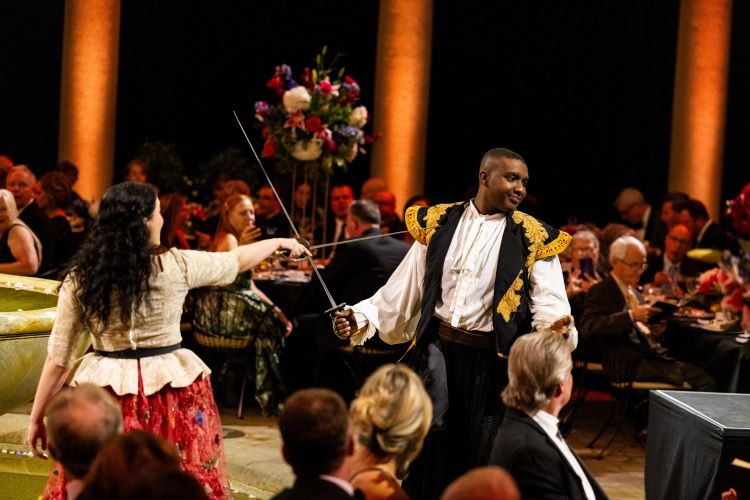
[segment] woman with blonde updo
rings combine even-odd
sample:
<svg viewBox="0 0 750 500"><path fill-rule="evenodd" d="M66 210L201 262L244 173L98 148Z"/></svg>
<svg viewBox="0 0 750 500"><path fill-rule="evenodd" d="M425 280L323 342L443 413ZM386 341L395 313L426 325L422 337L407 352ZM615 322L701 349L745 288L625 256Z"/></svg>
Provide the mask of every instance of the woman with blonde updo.
<svg viewBox="0 0 750 500"><path fill-rule="evenodd" d="M358 397L351 403L350 414L352 429L355 439L355 452L351 459L351 470L350 483L363 492L367 500L396 500L409 499L399 483L406 477L409 466L419 453L432 421L432 404L422 382L412 370L403 364L387 364L375 371L365 382Z"/></svg>

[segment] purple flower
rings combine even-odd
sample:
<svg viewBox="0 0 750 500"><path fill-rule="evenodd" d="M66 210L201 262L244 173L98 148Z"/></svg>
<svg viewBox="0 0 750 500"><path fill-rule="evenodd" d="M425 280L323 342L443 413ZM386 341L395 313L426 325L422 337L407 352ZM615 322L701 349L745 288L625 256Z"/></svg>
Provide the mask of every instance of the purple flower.
<svg viewBox="0 0 750 500"><path fill-rule="evenodd" d="M350 125L346 125L341 127L336 132L341 136L345 138L353 138L358 139L362 137L363 133L359 128Z"/></svg>
<svg viewBox="0 0 750 500"><path fill-rule="evenodd" d="M285 80L289 80L292 76L292 72L291 67L285 64L280 65L282 66L277 67L277 74L283 78Z"/></svg>

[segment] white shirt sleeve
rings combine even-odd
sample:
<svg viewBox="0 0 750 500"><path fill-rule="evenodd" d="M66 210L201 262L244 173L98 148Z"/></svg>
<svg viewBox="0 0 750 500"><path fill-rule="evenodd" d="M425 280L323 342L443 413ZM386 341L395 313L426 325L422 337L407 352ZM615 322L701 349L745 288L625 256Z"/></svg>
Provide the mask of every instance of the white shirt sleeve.
<svg viewBox="0 0 750 500"><path fill-rule="evenodd" d="M557 320L571 314L566 292L561 266L557 255L535 262L531 274L531 300L532 326L534 330L540 330L548 327ZM569 329L569 339L574 349L578 345L578 332L572 322Z"/></svg>
<svg viewBox="0 0 750 500"><path fill-rule="evenodd" d="M358 330L351 338L352 345L360 345L374 336L376 330L384 342L391 344L405 343L413 339L421 314L421 303L426 264L427 247L416 241L398 267L393 273L387 283L376 292L373 296L358 303L353 306L358 323Z"/></svg>

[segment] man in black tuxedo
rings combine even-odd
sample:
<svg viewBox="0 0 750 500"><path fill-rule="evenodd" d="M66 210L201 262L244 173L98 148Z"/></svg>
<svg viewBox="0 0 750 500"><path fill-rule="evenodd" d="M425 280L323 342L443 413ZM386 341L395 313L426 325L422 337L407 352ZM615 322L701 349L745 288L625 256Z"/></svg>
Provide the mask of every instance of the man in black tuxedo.
<svg viewBox="0 0 750 500"><path fill-rule="evenodd" d="M678 221L686 225L693 230L694 243L694 248L707 248L723 250L728 250L733 253L737 253L739 249L739 244L732 236L725 231L715 222L710 219L708 213L704 204L697 200L692 199L685 201L673 204L673 209L678 215Z"/></svg>
<svg viewBox="0 0 750 500"><path fill-rule="evenodd" d="M664 244L664 254L660 256L648 256L648 267L641 277L640 283L644 284L651 283L656 287L660 287L663 294L677 297L686 291L685 282L687 278L699 276L701 269L700 263L687 257L687 252L690 248L692 243L692 233L689 227L683 224L677 224L672 226L667 235Z"/></svg>
<svg viewBox="0 0 750 500"><path fill-rule="evenodd" d="M349 421L347 407L339 395L327 389L304 389L293 394L287 399L279 419L279 427L282 437L282 454L285 460L292 468L296 477L294 485L275 496L274 499L284 500L307 499L311 500L363 498L360 492L355 492L352 486L348 483L349 467L345 458L353 454L354 446L353 438L349 430Z"/></svg>
<svg viewBox="0 0 750 500"><path fill-rule="evenodd" d="M490 464L504 467L514 478L521 492L522 498L560 498L588 500L607 499L606 495L584 464L563 439L558 429L558 414L570 399L573 384L571 347L563 337L553 332L540 331L519 337L511 348L508 364L508 384L501 396L507 408L503 422L498 431L491 454Z"/></svg>
<svg viewBox="0 0 750 500"><path fill-rule="evenodd" d="M671 357L667 351L653 336L647 323L659 310L644 303L643 298L635 288L647 265L645 247L637 238L630 236L619 237L611 246L609 258L612 265L612 271L609 277L590 288L587 294L579 327L582 338L598 339L601 350L620 352L625 349L636 349L642 356L636 375L636 380L661 381L681 386L685 380L695 390L710 391L716 388L715 380L701 367L677 361Z"/></svg>
<svg viewBox="0 0 750 500"><path fill-rule="evenodd" d="M647 203L642 193L638 189L631 187L627 187L620 192L614 204L621 216L635 231L637 237L648 244L649 254L653 254L660 255L663 249L664 239L667 229L661 218L660 212Z"/></svg>
<svg viewBox="0 0 750 500"><path fill-rule="evenodd" d="M349 378L350 368L342 365L338 348L348 346L349 342L337 338L330 329L330 319L320 313L330 307L320 283L316 280L305 291L299 301L295 314L299 328L288 340L287 356L304 358L294 362L296 375L289 374L292 387L298 386L293 377L301 375L306 364L318 374L316 385L332 386L347 399L353 398L358 382L363 382L380 364L397 360L404 349L393 348L378 338L367 346L367 353L374 353L373 349L383 352L393 351L393 358L383 357L363 356L361 347L355 347L351 356L355 359L346 361L355 373L357 380ZM371 296L386 283L409 250L409 245L394 237L383 237L339 245L333 257L321 274L335 301L353 304ZM348 208L345 229L350 238L357 238L381 235L379 207L371 200L356 200ZM305 339L299 337L313 337L311 330L315 333L316 346L301 347ZM310 356L311 350L321 355L317 360ZM312 368L313 361L320 362L317 368Z"/></svg>

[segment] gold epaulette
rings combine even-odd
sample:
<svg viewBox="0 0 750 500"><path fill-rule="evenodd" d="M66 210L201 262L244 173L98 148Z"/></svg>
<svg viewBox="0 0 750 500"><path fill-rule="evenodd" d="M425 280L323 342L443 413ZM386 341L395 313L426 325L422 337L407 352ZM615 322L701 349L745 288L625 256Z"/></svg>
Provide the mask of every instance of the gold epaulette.
<svg viewBox="0 0 750 500"><path fill-rule="evenodd" d="M447 204L439 204L431 207L413 206L407 209L405 215L405 223L408 230L414 239L425 245L429 244L429 242L440 224L441 220L449 208L464 203L462 202Z"/></svg>
<svg viewBox="0 0 750 500"><path fill-rule="evenodd" d="M562 253L569 245L572 239L572 235L560 230L558 236L553 240L542 247L537 253L537 258L542 259Z"/></svg>

